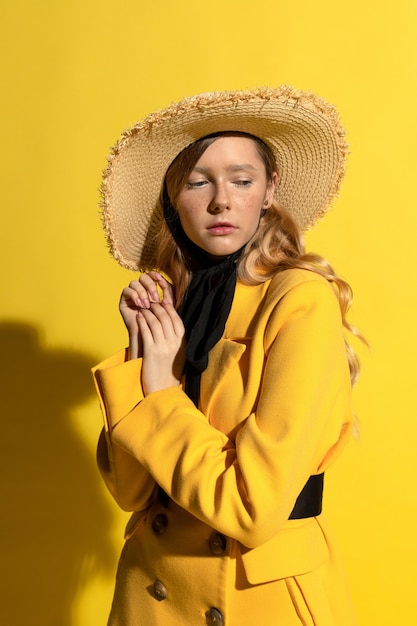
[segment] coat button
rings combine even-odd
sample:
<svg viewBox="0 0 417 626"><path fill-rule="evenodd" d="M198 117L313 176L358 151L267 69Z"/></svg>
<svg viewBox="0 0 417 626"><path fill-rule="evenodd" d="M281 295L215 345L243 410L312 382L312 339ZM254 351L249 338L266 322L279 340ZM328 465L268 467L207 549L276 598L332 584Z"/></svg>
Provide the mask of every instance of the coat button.
<svg viewBox="0 0 417 626"><path fill-rule="evenodd" d="M153 585L153 591L155 598L159 601L166 599L167 595L166 587L165 586L160 580L156 580Z"/></svg>
<svg viewBox="0 0 417 626"><path fill-rule="evenodd" d="M224 620L221 612L217 609L213 607L209 609L210 610L206 613L208 624L212 624L216 626L221 626L224 624Z"/></svg>
<svg viewBox="0 0 417 626"><path fill-rule="evenodd" d="M227 543L226 537L222 534L217 532L213 532L209 539L209 543L210 551L215 555L220 555L224 553L226 549Z"/></svg>
<svg viewBox="0 0 417 626"><path fill-rule="evenodd" d="M152 522L152 528L154 533L158 535L163 534L167 526L168 522L166 515L161 513L156 515Z"/></svg>

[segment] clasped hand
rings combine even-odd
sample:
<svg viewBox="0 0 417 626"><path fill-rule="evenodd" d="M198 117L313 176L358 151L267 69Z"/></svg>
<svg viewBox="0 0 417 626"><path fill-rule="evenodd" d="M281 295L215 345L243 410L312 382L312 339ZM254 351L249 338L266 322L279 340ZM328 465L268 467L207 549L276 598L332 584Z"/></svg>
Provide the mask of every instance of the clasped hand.
<svg viewBox="0 0 417 626"><path fill-rule="evenodd" d="M140 276L139 280L132 281L123 291L120 299L119 308L129 335L129 359L137 358L142 354L143 358L142 375L142 387L145 395L155 391L178 385L180 381L185 361L185 333L182 321L175 309L172 286L157 272L153 271ZM162 292L161 299L157 288L158 284Z"/></svg>

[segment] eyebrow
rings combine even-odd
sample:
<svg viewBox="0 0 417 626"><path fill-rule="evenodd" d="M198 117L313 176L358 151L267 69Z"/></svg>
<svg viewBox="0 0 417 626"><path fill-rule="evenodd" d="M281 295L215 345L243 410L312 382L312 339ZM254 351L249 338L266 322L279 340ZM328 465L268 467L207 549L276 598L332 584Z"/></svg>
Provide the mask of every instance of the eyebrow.
<svg viewBox="0 0 417 626"><path fill-rule="evenodd" d="M248 163L245 163L241 164L233 164L227 167L228 170L233 171L241 171L248 170L257 171L256 167ZM201 173L206 173L210 171L210 168L203 167L199 166L193 167L193 171Z"/></svg>

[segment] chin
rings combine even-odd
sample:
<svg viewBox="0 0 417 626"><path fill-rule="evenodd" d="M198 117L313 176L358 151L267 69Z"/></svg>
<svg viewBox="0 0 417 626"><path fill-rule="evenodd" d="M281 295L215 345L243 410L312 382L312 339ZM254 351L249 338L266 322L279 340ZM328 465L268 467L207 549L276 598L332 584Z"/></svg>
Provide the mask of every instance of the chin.
<svg viewBox="0 0 417 626"><path fill-rule="evenodd" d="M245 242L230 243L226 243L222 244L222 242L217 242L220 244L215 246L212 245L208 246L201 246L207 253L213 256L223 257L232 254L238 250L243 246Z"/></svg>
<svg viewBox="0 0 417 626"><path fill-rule="evenodd" d="M220 250L212 251L214 250L205 249L205 252L212 257L219 258L221 258L226 257L232 254L238 250L240 246L238 247L229 247L222 249L224 250Z"/></svg>

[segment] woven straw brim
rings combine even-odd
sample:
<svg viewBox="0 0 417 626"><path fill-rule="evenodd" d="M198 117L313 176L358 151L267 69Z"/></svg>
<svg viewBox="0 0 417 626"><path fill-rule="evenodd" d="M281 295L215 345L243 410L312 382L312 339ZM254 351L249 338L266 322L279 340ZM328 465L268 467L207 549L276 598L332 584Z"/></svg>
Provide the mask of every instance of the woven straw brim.
<svg viewBox="0 0 417 626"><path fill-rule="evenodd" d="M163 215L159 200L165 174L170 164L180 151L201 137L220 131L240 131L260 137L272 150L277 162L279 181L276 193L277 202L289 211L302 230L309 228L325 213L337 193L343 176L347 147L344 131L334 107L315 95L284 86L277 89L262 88L250 91L228 92L202 94L186 99L148 117L142 122L125 131L112 150L103 178L101 207L103 223L111 253L122 266L132 270L155 268L156 238Z"/></svg>

